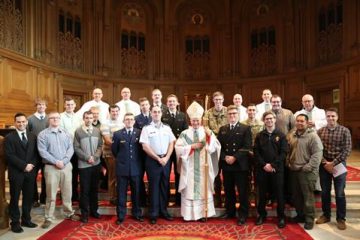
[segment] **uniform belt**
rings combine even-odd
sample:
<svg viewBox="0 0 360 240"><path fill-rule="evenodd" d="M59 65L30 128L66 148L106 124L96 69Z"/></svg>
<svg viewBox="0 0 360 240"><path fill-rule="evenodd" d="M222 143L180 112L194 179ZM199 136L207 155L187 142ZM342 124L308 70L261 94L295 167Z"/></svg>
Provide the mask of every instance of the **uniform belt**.
<svg viewBox="0 0 360 240"><path fill-rule="evenodd" d="M166 154L162 154L160 155L156 155L161 158L162 158L166 156Z"/></svg>

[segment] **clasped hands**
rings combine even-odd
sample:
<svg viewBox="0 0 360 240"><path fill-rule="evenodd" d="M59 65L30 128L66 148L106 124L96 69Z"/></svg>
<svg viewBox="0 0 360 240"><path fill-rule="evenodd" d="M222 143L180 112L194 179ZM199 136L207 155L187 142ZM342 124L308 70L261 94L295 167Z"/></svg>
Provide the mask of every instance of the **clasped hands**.
<svg viewBox="0 0 360 240"><path fill-rule="evenodd" d="M264 171L269 172L276 172L275 169L275 167L274 169L270 163L266 163L268 164L265 164L264 168L263 166Z"/></svg>
<svg viewBox="0 0 360 240"><path fill-rule="evenodd" d="M159 157L158 162L164 167L166 165L169 159L167 156L165 156L160 158Z"/></svg>
<svg viewBox="0 0 360 240"><path fill-rule="evenodd" d="M332 174L334 169L334 165L332 161L328 161L324 159L323 158L322 162L324 169L331 174Z"/></svg>
<svg viewBox="0 0 360 240"><path fill-rule="evenodd" d="M233 156L226 155L225 158L226 163L230 165L232 165L236 160L237 159Z"/></svg>

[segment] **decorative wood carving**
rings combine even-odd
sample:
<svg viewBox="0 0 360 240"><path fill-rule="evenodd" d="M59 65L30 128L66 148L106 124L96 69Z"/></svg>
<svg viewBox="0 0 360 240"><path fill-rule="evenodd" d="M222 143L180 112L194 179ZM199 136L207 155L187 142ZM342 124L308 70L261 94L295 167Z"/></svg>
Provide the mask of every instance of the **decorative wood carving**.
<svg viewBox="0 0 360 240"><path fill-rule="evenodd" d="M73 33L67 32L65 34L59 31L58 35L59 47L59 51L58 64L62 67L78 71L82 71L83 69L83 51L82 42L80 38L74 37Z"/></svg>

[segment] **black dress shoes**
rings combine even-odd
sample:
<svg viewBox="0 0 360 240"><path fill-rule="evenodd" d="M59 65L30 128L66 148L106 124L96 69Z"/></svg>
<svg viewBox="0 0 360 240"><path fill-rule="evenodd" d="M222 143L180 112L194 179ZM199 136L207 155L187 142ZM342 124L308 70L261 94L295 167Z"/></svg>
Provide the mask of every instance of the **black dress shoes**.
<svg viewBox="0 0 360 240"><path fill-rule="evenodd" d="M21 226L31 228L36 228L38 225L30 221L26 222L22 222L21 225Z"/></svg>
<svg viewBox="0 0 360 240"><path fill-rule="evenodd" d="M257 221L256 219L255 225L262 225L264 222L266 218L267 217L262 216L258 216Z"/></svg>
<svg viewBox="0 0 360 240"><path fill-rule="evenodd" d="M100 219L101 217L101 215L97 212L92 213L90 214L93 218Z"/></svg>
<svg viewBox="0 0 360 240"><path fill-rule="evenodd" d="M140 222L144 222L144 220L143 216L137 216L133 218L135 219L135 220Z"/></svg>
<svg viewBox="0 0 360 240"><path fill-rule="evenodd" d="M284 218L280 218L278 222L278 228L284 228L286 224L285 223L285 219Z"/></svg>
<svg viewBox="0 0 360 240"><path fill-rule="evenodd" d="M15 224L11 226L11 231L15 233L19 233L23 232L23 230L20 225L21 224Z"/></svg>
<svg viewBox="0 0 360 240"><path fill-rule="evenodd" d="M239 225L240 226L245 224L246 222L246 218L244 217L240 217L238 220L237 225Z"/></svg>
<svg viewBox="0 0 360 240"><path fill-rule="evenodd" d="M164 214L163 214L160 216L168 221L173 221L173 217L168 213Z"/></svg>
<svg viewBox="0 0 360 240"><path fill-rule="evenodd" d="M220 219L228 219L233 218L236 216L233 214L224 213L224 214L219 216Z"/></svg>
<svg viewBox="0 0 360 240"><path fill-rule="evenodd" d="M294 217L291 219L291 222L298 223L305 223L305 217L303 216L298 215Z"/></svg>
<svg viewBox="0 0 360 240"><path fill-rule="evenodd" d="M86 216L81 215L80 220L82 223L88 223L88 217Z"/></svg>
<svg viewBox="0 0 360 240"><path fill-rule="evenodd" d="M208 220L205 218L200 218L199 221L202 222L206 222Z"/></svg>
<svg viewBox="0 0 360 240"><path fill-rule="evenodd" d="M121 225L124 221L124 219L122 218L118 218L115 223L117 225Z"/></svg>
<svg viewBox="0 0 360 240"><path fill-rule="evenodd" d="M156 224L157 220L156 218L151 218L150 220L150 224Z"/></svg>

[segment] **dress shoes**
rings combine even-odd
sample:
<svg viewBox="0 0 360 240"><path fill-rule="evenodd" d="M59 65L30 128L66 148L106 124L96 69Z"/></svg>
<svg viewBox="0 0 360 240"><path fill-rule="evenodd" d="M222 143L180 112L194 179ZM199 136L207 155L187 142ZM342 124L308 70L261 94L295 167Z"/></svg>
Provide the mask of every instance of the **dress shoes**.
<svg viewBox="0 0 360 240"><path fill-rule="evenodd" d="M305 217L303 216L298 215L294 217L291 219L291 222L298 223L305 223Z"/></svg>
<svg viewBox="0 0 360 240"><path fill-rule="evenodd" d="M151 225L156 224L157 220L156 218L151 218L150 220L150 224L153 224Z"/></svg>
<svg viewBox="0 0 360 240"><path fill-rule="evenodd" d="M173 217L168 213L164 214L162 214L161 217L168 221L173 221Z"/></svg>
<svg viewBox="0 0 360 240"><path fill-rule="evenodd" d="M51 221L47 220L45 220L41 227L44 229L50 228L48 227L53 223Z"/></svg>
<svg viewBox="0 0 360 240"><path fill-rule="evenodd" d="M284 218L280 218L278 222L278 228L284 228L286 224L285 223L285 219Z"/></svg>
<svg viewBox="0 0 360 240"><path fill-rule="evenodd" d="M92 213L91 214L90 213L91 217L98 219L102 218L101 217L101 215L97 212Z"/></svg>
<svg viewBox="0 0 360 240"><path fill-rule="evenodd" d="M206 218L200 218L199 221L204 223L208 220Z"/></svg>
<svg viewBox="0 0 360 240"><path fill-rule="evenodd" d="M257 221L256 219L255 225L262 225L264 222L266 218L267 217L262 216L258 216Z"/></svg>
<svg viewBox="0 0 360 240"><path fill-rule="evenodd" d="M304 225L304 229L309 230L313 229L314 225L314 223L312 222L306 222Z"/></svg>
<svg viewBox="0 0 360 240"><path fill-rule="evenodd" d="M36 228L38 225L30 221L26 222L21 222L21 226L29 228Z"/></svg>
<svg viewBox="0 0 360 240"><path fill-rule="evenodd" d="M143 216L135 216L134 218L135 220L140 222L144 222L144 220Z"/></svg>
<svg viewBox="0 0 360 240"><path fill-rule="evenodd" d="M228 219L233 218L236 216L233 214L224 213L224 214L219 216L220 219Z"/></svg>
<svg viewBox="0 0 360 240"><path fill-rule="evenodd" d="M82 214L80 218L80 221L83 223L88 223L88 215L86 214Z"/></svg>
<svg viewBox="0 0 360 240"><path fill-rule="evenodd" d="M41 204L37 201L33 203L33 207L36 208L41 206Z"/></svg>
<svg viewBox="0 0 360 240"><path fill-rule="evenodd" d="M15 233L20 233L24 231L21 227L20 224L13 224L15 225L11 225L11 231Z"/></svg>
<svg viewBox="0 0 360 240"><path fill-rule="evenodd" d="M246 218L244 217L239 217L238 222L237 220L237 225L241 226L245 224L246 222Z"/></svg>
<svg viewBox="0 0 360 240"><path fill-rule="evenodd" d="M124 219L122 218L118 218L115 223L117 225L121 225L124 221Z"/></svg>

